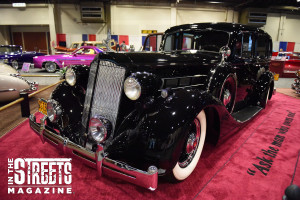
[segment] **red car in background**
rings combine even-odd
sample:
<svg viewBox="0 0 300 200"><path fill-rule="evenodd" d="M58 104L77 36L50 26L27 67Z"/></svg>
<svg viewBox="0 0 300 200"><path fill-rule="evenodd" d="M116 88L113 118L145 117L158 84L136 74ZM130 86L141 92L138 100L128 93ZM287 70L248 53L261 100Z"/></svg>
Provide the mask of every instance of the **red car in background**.
<svg viewBox="0 0 300 200"><path fill-rule="evenodd" d="M300 70L300 52L276 52L274 53L273 53L270 65L270 71L275 72L273 73L279 74L279 77L288 78L294 78L296 77L295 73L299 70Z"/></svg>

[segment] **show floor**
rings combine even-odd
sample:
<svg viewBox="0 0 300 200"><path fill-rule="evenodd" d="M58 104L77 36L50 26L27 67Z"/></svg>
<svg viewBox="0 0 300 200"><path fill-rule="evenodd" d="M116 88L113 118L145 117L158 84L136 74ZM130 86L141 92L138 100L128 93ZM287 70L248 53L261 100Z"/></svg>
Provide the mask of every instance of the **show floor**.
<svg viewBox="0 0 300 200"><path fill-rule="evenodd" d="M268 106L250 122L239 128L233 128L231 133L222 137L216 146L206 142L199 162L194 172L187 180L177 183L170 183L160 180L157 190L153 192L123 181L104 176L99 178L96 174L96 170L85 165L76 159L72 159L72 194L40 194L36 195L30 194L7 194L7 181L0 182L0 196L4 199L88 199L171 199L203 199L207 200L214 199L282 199L285 188L292 183L300 186L300 162L296 163L300 152L300 140L299 136L300 124L300 101L292 97L279 93L268 102ZM30 128L27 120L0 139L0 178L7 177L7 158L65 158L59 151L48 143L43 144L38 136Z"/></svg>

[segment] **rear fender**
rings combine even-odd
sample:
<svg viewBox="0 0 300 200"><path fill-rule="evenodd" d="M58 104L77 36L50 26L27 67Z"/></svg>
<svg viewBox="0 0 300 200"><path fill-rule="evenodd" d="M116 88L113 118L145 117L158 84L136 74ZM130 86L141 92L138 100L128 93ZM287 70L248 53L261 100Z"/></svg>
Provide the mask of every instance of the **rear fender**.
<svg viewBox="0 0 300 200"><path fill-rule="evenodd" d="M262 74L257 82L257 83L254 90L255 98L256 99L258 99L263 96L263 95L270 86L270 91L268 99L271 99L273 93L274 87L274 78L272 73L268 71Z"/></svg>

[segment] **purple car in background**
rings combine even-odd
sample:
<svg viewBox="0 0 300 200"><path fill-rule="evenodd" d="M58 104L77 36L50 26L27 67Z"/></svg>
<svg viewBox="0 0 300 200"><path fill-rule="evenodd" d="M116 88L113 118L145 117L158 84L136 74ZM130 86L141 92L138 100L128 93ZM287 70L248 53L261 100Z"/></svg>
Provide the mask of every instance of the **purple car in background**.
<svg viewBox="0 0 300 200"><path fill-rule="evenodd" d="M98 48L94 46L82 46L76 50L71 53L72 54L55 55L37 56L33 58L34 67L37 68L44 68L49 72L55 72L57 69L65 67L72 65L81 65L79 64L86 65L90 65L90 64L94 58L98 53L103 52L103 50Z"/></svg>
<svg viewBox="0 0 300 200"><path fill-rule="evenodd" d="M33 62L33 58L34 56L38 56L45 55L45 54L32 51L23 52L22 50L22 46L16 45L0 45L0 62L11 66L16 69L17 69L21 68L24 62L31 63Z"/></svg>

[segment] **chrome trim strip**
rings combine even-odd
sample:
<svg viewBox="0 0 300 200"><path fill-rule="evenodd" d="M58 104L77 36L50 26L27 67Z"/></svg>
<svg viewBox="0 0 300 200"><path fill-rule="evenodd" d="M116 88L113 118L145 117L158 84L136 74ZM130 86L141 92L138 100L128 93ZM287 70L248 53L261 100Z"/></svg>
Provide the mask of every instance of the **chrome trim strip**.
<svg viewBox="0 0 300 200"><path fill-rule="evenodd" d="M16 89L4 89L0 90L0 92L9 92L16 91Z"/></svg>
<svg viewBox="0 0 300 200"><path fill-rule="evenodd" d="M208 75L204 75L198 74L199 75L187 76L178 77L166 78L161 78L164 79L174 79L187 78L201 77L207 76Z"/></svg>
<svg viewBox="0 0 300 200"><path fill-rule="evenodd" d="M194 87L198 86L202 86L205 84L194 84L196 85L191 85L179 87L170 88L173 89L180 89ZM164 89L160 89L158 91L160 92Z"/></svg>
<svg viewBox="0 0 300 200"><path fill-rule="evenodd" d="M67 138L56 134L50 131L45 124L46 116L41 119L41 123L37 123L34 115L30 115L29 120L30 126L36 133L40 137L43 142L45 141L59 149L67 155L81 160L86 164L92 167L97 169L98 176L106 175L124 180L129 182L135 184L153 191L157 188L158 180L158 169L154 166L150 166L147 172L142 170L137 169L122 162L113 160L105 156L103 147L99 144L96 152L90 151L81 146L74 143Z"/></svg>

